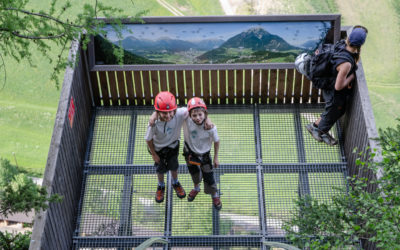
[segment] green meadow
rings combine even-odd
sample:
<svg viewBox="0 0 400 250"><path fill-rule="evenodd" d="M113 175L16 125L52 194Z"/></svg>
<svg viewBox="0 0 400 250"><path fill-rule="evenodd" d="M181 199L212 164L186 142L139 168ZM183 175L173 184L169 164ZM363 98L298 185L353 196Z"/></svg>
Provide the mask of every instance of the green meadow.
<svg viewBox="0 0 400 250"><path fill-rule="evenodd" d="M364 0L327 0L323 1L313 0L277 0L261 14L299 14L322 13L342 13L342 25L362 24L369 29L369 35L362 52L362 61L367 81L376 122L378 128L383 128L395 125L395 118L400 116L400 49L398 45L400 41L400 0L386 0L382 1ZM60 91L50 79L52 66L45 58L38 53L34 53L32 65L25 61L18 62L8 57L4 58L7 71L7 80L4 86L0 85L0 156L8 159L14 164L36 176L42 175L45 166L56 114ZM186 15L224 15L217 0L165 0ZM139 1L121 0L115 0L112 6L124 8L124 14L132 15L140 11L147 10L146 16L169 16L173 14L154 0ZM50 0L31 0L29 10L47 10ZM83 4L94 2L87 0L80 1L74 0L68 14L71 17L82 8ZM59 48L55 46L47 53L54 59ZM63 73L58 77L63 80ZM217 124L219 117L214 117ZM252 147L246 143L245 147ZM264 135L269 135L267 130Z"/></svg>

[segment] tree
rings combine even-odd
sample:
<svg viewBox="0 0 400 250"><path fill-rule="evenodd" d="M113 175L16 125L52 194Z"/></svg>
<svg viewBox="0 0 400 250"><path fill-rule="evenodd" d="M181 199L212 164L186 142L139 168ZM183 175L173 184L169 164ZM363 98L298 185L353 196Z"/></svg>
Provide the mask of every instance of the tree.
<svg viewBox="0 0 400 250"><path fill-rule="evenodd" d="M48 197L48 195L45 187L38 186L28 177L23 173L22 173L6 159L0 158L0 214L7 216L11 214L23 212L24 213L29 213L32 209L36 211L47 208L49 202L56 202L61 200L60 196L56 194Z"/></svg>
<svg viewBox="0 0 400 250"><path fill-rule="evenodd" d="M110 19L112 27L120 37L122 29L121 19L128 17L121 15L122 10L105 5L100 3L96 0L94 6L87 4L84 5L81 13L77 13L74 19L65 18L66 12L72 6L70 1L62 1L62 4L56 0L52 0L48 11L42 11L28 10L27 5L30 0L0 0L0 64L3 68L0 74L0 76L4 82L6 79L4 56L10 56L18 61L23 60L27 60L31 63L32 55L32 51L37 50L47 58L54 66L51 78L59 87L58 78L59 73L63 71L68 63L72 63L67 60L67 56L64 52L74 39L79 39L84 31L85 35L82 40L83 49L85 49L92 35L105 34L103 28L105 24L102 20L96 19L99 16ZM55 45L60 48L56 62L48 55L48 51ZM114 50L116 55L122 62L122 51ZM130 18L133 21L145 13L141 12Z"/></svg>
<svg viewBox="0 0 400 250"><path fill-rule="evenodd" d="M6 217L11 214L19 213L20 212L27 213L33 210L38 211L41 209L46 209L49 202L56 202L61 201L62 197L56 194L49 196L48 195L45 187L41 187L35 184L32 179L28 178L25 174L20 172L18 168L10 164L8 160L0 158L0 214ZM6 232L0 232L0 249L25 249L29 248L29 244L30 232L14 234Z"/></svg>
<svg viewBox="0 0 400 250"><path fill-rule="evenodd" d="M120 36L123 29L120 19L128 17L121 15L122 9L111 7L95 1L93 5L85 4L80 13L76 13L73 18L68 18L67 13L72 5L70 0L65 1L50 0L49 10L33 10L28 8L30 0L0 0L0 81L6 81L6 63L4 58L9 57L13 58L17 61L26 60L32 65L32 59L34 55L33 51L39 51L53 66L51 78L59 88L58 76L68 64L72 66L75 61L68 61L66 51L73 40L80 39L85 50L91 36L107 34L103 29L106 23L96 18L100 16L109 19L115 32ZM5 216L19 212L28 212L32 210L46 209L49 202L61 201L61 197L57 195L48 196L46 189L38 186L29 178L21 172L7 160L0 158L0 213ZM0 249L23 249L29 246L29 234L14 234L0 232ZM48 52L54 48L59 49L55 62ZM122 61L123 51L114 49L114 53L120 61ZM139 12L130 20L135 21L145 12Z"/></svg>
<svg viewBox="0 0 400 250"><path fill-rule="evenodd" d="M0 232L0 249L7 250L11 250L15 249L22 250L28 250L29 248L30 242L31 232L27 231L23 233L21 233L13 234L6 231L7 232Z"/></svg>
<svg viewBox="0 0 400 250"><path fill-rule="evenodd" d="M369 161L365 162L358 159L356 163L365 170L379 173L383 176L375 181L366 178L348 177L351 187L348 193L344 190L339 194L334 196L331 203L323 203L312 197L308 196L300 199L297 203L300 212L291 220L286 223L285 228L288 238L300 248L308 247L314 249L348 248L357 246L360 240L366 240L375 243L379 249L400 249L400 123L395 128L390 128L380 131L379 141L382 148L382 161L378 162ZM374 185L377 190L370 192L366 190L367 185ZM369 153L369 159L373 158L377 152Z"/></svg>

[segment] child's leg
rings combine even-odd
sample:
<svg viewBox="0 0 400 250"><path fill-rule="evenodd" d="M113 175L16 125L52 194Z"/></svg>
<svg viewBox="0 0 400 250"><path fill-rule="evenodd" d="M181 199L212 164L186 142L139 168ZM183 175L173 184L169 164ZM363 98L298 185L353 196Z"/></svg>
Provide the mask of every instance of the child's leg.
<svg viewBox="0 0 400 250"><path fill-rule="evenodd" d="M157 153L160 157L160 162L157 164L156 162L154 165L156 169L157 179L158 177L158 182L157 189L155 197L156 202L159 203L163 202L164 199L165 189L164 174L167 172L164 155L160 154L160 152L157 152Z"/></svg>
<svg viewBox="0 0 400 250"><path fill-rule="evenodd" d="M209 155L205 157L205 162L206 163L201 166L201 170L203 175L204 183L204 191L206 194L210 194L212 195L212 199L213 205L218 211L222 208L222 204L220 198L218 194L217 184L216 183L212 166L212 163L210 155Z"/></svg>
<svg viewBox="0 0 400 250"><path fill-rule="evenodd" d="M164 178L164 174L158 173L157 172L158 184L158 185L163 186L165 186Z"/></svg>
<svg viewBox="0 0 400 250"><path fill-rule="evenodd" d="M171 172L172 180L172 185L178 197L182 199L182 197L183 199L186 195L185 191L178 180L178 172L179 164L178 159L179 143L178 146L170 151L168 155L167 164L168 164L168 168Z"/></svg>
<svg viewBox="0 0 400 250"><path fill-rule="evenodd" d="M169 154L167 161L167 165L168 165L167 169L170 170L172 179L172 184L175 184L179 182L178 179L178 172L177 172L179 167L178 156L177 152L176 155L174 152L176 151L172 151L171 154ZM171 150L173 150L172 148Z"/></svg>
<svg viewBox="0 0 400 250"><path fill-rule="evenodd" d="M207 194L215 195L217 192L217 186L215 180L214 174L210 164L205 164L207 165L202 165L201 168L204 181L204 192Z"/></svg>
<svg viewBox="0 0 400 250"><path fill-rule="evenodd" d="M198 186L201 181L202 177L202 174L199 167L197 166L188 164L187 166L193 182L195 187Z"/></svg>
<svg viewBox="0 0 400 250"><path fill-rule="evenodd" d="M204 179L204 192L208 194L211 194L212 198L212 202L214 207L218 210L219 210L222 208L222 204L218 193L217 187L212 169L211 170L211 171L206 173L206 172L203 173Z"/></svg>
<svg viewBox="0 0 400 250"><path fill-rule="evenodd" d="M187 166L193 182L194 183L194 187L191 191L188 196L188 201L190 202L194 200L197 195L200 191L200 184L202 177L202 175L199 167L197 166L188 164Z"/></svg>

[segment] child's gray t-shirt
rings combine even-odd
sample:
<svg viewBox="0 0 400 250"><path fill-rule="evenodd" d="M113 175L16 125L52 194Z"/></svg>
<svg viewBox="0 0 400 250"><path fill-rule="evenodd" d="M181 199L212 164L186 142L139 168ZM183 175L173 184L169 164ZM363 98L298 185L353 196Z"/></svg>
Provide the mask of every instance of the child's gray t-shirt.
<svg viewBox="0 0 400 250"><path fill-rule="evenodd" d="M209 130L204 130L204 124L198 126L192 119L188 118L183 124L184 138L185 141L193 152L197 154L203 154L211 150L212 142L218 142L219 139L216 126Z"/></svg>
<svg viewBox="0 0 400 250"><path fill-rule="evenodd" d="M183 107L177 109L175 116L168 122L164 122L157 119L154 126L148 126L145 137L146 142L152 140L156 151L160 151L163 147L169 147L173 148L177 145L177 141L179 141L181 136L181 131L182 125L184 121L188 116L187 107Z"/></svg>

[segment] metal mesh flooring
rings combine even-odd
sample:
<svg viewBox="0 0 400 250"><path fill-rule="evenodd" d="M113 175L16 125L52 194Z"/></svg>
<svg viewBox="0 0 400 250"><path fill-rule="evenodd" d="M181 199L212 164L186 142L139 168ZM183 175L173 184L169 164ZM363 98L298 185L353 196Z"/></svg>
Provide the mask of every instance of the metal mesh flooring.
<svg viewBox="0 0 400 250"><path fill-rule="evenodd" d="M148 152L144 137L151 108L142 107L110 108L97 108L93 118L84 171L84 178L74 241L74 249L132 249L150 237L162 237L168 240L167 246L154 245L156 249L263 249L262 241L285 241L282 223L296 213L294 200L302 195L308 194L330 203L330 197L337 191L334 187L346 186L346 164L343 151L341 134L337 125L332 129L334 136L340 139L339 145L332 147L316 142L305 129L305 125L317 119L322 110L320 105L302 104L304 105L227 106L209 107L210 118L217 127L221 141L219 158L221 166L214 170L223 205L221 212L213 209L210 196L201 192L192 203L177 197L170 187L171 177L167 177L166 199L160 205L154 201L157 182L152 159ZM180 154L179 180L187 193L192 189L193 185L182 155Z"/></svg>

